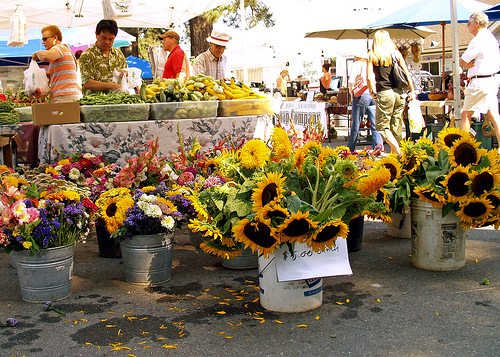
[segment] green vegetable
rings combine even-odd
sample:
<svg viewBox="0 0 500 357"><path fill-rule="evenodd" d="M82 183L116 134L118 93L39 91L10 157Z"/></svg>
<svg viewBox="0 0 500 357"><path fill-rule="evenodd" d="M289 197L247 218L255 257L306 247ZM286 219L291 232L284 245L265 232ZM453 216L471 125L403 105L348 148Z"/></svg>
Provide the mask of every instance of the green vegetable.
<svg viewBox="0 0 500 357"><path fill-rule="evenodd" d="M146 84L147 83L143 82L140 89L140 96L143 101L146 101L147 100L146 91Z"/></svg>
<svg viewBox="0 0 500 357"><path fill-rule="evenodd" d="M162 102L166 102L166 98L164 89L162 88L161 87L159 93L160 93L159 97L159 101Z"/></svg>

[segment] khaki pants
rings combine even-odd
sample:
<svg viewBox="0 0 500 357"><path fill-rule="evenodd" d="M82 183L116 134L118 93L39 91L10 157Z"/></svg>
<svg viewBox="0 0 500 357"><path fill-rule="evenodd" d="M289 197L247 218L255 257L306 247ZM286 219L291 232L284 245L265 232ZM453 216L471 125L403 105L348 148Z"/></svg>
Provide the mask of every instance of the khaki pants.
<svg viewBox="0 0 500 357"><path fill-rule="evenodd" d="M402 135L403 123L402 115L405 105L405 100L401 97L402 93L401 89L395 88L396 89L385 90L377 93L376 108L376 128L384 140L385 142L390 132L399 143L403 139Z"/></svg>
<svg viewBox="0 0 500 357"><path fill-rule="evenodd" d="M64 95L60 96L52 97L50 99L51 104L52 103L71 102L79 100L82 96L80 95Z"/></svg>

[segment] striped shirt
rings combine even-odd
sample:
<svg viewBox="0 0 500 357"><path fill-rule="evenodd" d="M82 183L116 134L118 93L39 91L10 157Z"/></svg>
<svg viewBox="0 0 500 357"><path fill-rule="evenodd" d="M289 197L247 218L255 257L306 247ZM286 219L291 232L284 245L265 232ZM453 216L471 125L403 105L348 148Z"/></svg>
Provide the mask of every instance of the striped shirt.
<svg viewBox="0 0 500 357"><path fill-rule="evenodd" d="M113 70L116 69L120 70L128 67L127 63L123 54L120 49L113 47L110 50L109 57L105 55L97 45L93 45L83 52L80 58L81 79L83 84L84 84L91 80L95 80L101 82L113 82ZM96 92L88 89L84 89L84 95ZM106 93L110 91L102 91Z"/></svg>
<svg viewBox="0 0 500 357"><path fill-rule="evenodd" d="M193 64L193 75L197 75L201 74L212 77L216 80L220 79L227 78L226 71L227 58L224 54L220 58L216 58L210 51L210 48L208 50L198 55L195 60Z"/></svg>
<svg viewBox="0 0 500 357"><path fill-rule="evenodd" d="M50 98L66 95L78 95L81 93L78 87L76 61L70 49L66 45L58 44L53 47L58 51L60 55L58 59L50 62L48 71L50 80L49 84L50 90Z"/></svg>

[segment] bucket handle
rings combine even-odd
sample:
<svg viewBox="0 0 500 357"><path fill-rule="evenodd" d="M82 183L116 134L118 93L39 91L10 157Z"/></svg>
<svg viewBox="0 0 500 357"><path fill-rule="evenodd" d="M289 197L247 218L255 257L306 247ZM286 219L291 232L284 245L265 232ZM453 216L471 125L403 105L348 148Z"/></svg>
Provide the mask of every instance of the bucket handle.
<svg viewBox="0 0 500 357"><path fill-rule="evenodd" d="M275 255L261 271L261 269L259 269L259 276L263 274L263 273L268 267L275 259Z"/></svg>

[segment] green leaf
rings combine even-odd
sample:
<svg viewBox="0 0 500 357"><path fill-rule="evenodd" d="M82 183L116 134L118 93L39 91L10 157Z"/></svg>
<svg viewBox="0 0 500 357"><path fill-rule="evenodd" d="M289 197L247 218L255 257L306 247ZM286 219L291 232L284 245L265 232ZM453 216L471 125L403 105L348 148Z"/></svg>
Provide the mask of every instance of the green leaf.
<svg viewBox="0 0 500 357"><path fill-rule="evenodd" d="M443 205L442 210L442 217L449 215L447 214L454 210L454 203L450 202L446 203L448 204Z"/></svg>

